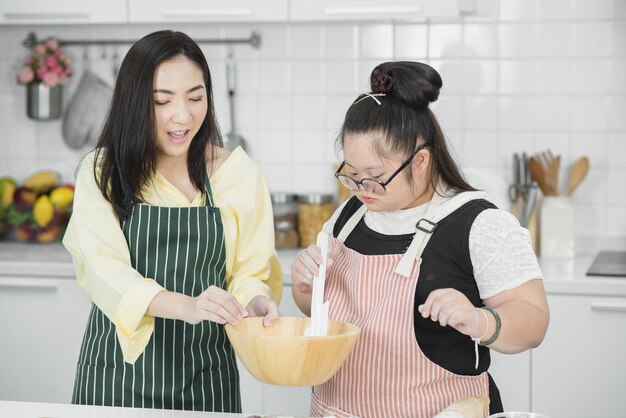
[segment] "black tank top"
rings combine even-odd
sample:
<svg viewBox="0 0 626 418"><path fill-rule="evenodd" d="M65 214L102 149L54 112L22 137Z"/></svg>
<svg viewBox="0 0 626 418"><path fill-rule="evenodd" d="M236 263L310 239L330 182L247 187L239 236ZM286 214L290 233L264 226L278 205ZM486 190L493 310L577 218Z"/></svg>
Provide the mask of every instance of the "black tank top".
<svg viewBox="0 0 626 418"><path fill-rule="evenodd" d="M463 375L477 375L486 372L491 362L488 347L479 346L479 368L475 369L474 342L468 337L449 326L443 327L429 319L422 318L417 309L434 289L453 288L463 293L473 305L479 307L483 305L474 276L469 250L469 233L474 220L483 210L497 207L484 199L470 200L439 222L423 252L415 296L414 309L414 324L417 343L424 354L436 364L456 374ZM370 229L362 218L346 239L344 244L358 253L366 255L405 254L415 234L393 235L384 235ZM350 217L363 205L354 195L346 204L334 225L333 236L337 236ZM502 412L502 405L498 390L490 375L490 413Z"/></svg>

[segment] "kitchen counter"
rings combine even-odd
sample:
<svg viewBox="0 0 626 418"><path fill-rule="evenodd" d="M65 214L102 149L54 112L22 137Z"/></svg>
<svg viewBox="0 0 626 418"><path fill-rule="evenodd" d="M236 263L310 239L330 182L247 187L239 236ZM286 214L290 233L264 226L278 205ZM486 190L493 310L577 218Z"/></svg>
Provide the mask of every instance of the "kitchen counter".
<svg viewBox="0 0 626 418"><path fill-rule="evenodd" d="M94 406L49 403L25 402L0 401L0 416L4 417L19 418L52 417L77 418L192 418L196 417L213 418L258 417L255 415L248 415L224 413L215 413L196 411L182 411L151 409Z"/></svg>
<svg viewBox="0 0 626 418"><path fill-rule="evenodd" d="M625 249L624 240L620 238L609 240L605 238L585 239L585 247L579 244L580 249L575 259L555 259L549 260L539 259L544 275L544 285L548 294L583 294L595 296L626 296L626 278L600 277L585 275L598 249ZM71 257L61 243L39 244L31 244L5 241L0 243L0 275L9 276L30 276L73 279L74 273ZM299 249L294 250L279 250L278 254L282 265L285 285L291 285L290 272L291 265Z"/></svg>

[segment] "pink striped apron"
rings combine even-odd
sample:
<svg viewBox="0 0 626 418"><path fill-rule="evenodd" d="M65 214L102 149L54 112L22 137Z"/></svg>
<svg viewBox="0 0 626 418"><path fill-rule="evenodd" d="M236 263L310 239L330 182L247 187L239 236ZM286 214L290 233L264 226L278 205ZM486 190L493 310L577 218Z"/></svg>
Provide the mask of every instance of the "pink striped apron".
<svg viewBox="0 0 626 418"><path fill-rule="evenodd" d="M352 352L338 372L328 381L313 388L311 416L362 417L392 417L431 418L457 399L466 396L489 395L487 372L476 376L464 376L455 374L430 361L422 352L416 341L414 322L414 309L415 291L420 269L422 247L404 276L397 273L397 267L403 257L403 254L366 256L348 248L342 242L357 222L347 222L338 239L333 238L328 256L335 261L326 276L326 299L330 301L329 318L355 324L361 328L361 334ZM360 219L366 210L354 214ZM417 241L420 230L413 241Z"/></svg>

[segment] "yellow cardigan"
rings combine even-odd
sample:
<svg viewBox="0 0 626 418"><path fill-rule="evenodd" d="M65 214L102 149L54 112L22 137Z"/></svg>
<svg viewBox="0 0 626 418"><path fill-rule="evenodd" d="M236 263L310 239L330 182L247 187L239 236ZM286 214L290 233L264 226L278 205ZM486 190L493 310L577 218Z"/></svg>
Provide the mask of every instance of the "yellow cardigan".
<svg viewBox="0 0 626 418"><path fill-rule="evenodd" d="M78 282L88 297L114 323L125 361L133 363L143 352L153 332L154 318L145 313L154 296L164 289L154 279L141 276L131 265L129 250L118 219L109 203L100 192L93 175L94 152L84 159L78 172L73 210L63 243L72 256ZM227 289L245 306L256 296L263 295L279 303L282 293L282 274L275 248L271 200L265 181L258 167L241 148L237 148L211 176L210 181L215 205L220 209L225 235ZM158 172L142 193L146 204L175 207L187 207L204 205L204 197L201 193L191 202L162 176Z"/></svg>

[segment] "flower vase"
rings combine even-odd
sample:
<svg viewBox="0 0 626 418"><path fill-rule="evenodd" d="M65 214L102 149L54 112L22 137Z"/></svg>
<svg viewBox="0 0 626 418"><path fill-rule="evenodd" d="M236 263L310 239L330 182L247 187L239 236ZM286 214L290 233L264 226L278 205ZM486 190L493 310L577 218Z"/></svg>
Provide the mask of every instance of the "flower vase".
<svg viewBox="0 0 626 418"><path fill-rule="evenodd" d="M30 119L37 120L50 120L59 119L62 114L62 85L57 85L52 87L42 83L33 83L27 85L27 115Z"/></svg>

